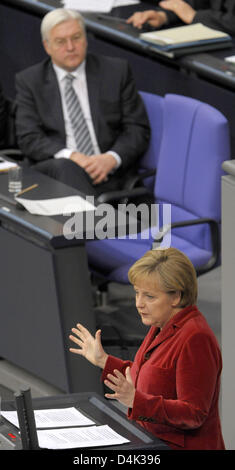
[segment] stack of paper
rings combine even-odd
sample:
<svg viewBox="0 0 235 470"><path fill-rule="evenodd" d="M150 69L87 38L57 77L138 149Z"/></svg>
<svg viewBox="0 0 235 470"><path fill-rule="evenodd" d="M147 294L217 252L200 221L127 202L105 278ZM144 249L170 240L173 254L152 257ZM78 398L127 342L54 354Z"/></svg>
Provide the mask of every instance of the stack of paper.
<svg viewBox="0 0 235 470"><path fill-rule="evenodd" d="M55 449L83 448L99 446L117 445L129 442L130 441L117 433L111 428L108 425L96 426L94 421L87 417L74 407L67 408L36 410L34 412L36 428L44 428L37 431L38 440L40 448ZM19 427L18 417L16 411L2 411L2 416L14 425L14 426Z"/></svg>
<svg viewBox="0 0 235 470"><path fill-rule="evenodd" d="M68 408L48 409L39 410L35 410L34 413L36 425L36 428L50 428L59 427L74 426L78 426L95 425L94 421L88 418L73 406ZM19 427L18 416L16 411L2 411L2 416L14 425L14 426Z"/></svg>
<svg viewBox="0 0 235 470"><path fill-rule="evenodd" d="M38 438L40 448L57 449L82 448L114 445L118 445L129 442L128 440L117 433L107 425L102 425L100 426L95 426L79 428L69 428L49 430L38 430Z"/></svg>
<svg viewBox="0 0 235 470"><path fill-rule="evenodd" d="M232 45L232 40L231 36L225 33L208 27L200 23L195 23L195 24L171 28L160 31L149 32L140 34L140 39L146 43L153 46L157 52L174 57L168 54L175 53L181 56L182 52L186 53L203 51L227 47Z"/></svg>

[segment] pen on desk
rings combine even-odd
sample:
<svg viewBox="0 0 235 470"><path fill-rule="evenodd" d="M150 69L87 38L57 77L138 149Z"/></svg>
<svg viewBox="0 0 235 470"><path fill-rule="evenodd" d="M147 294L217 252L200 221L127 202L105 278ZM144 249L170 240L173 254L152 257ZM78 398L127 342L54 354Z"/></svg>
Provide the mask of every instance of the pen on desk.
<svg viewBox="0 0 235 470"><path fill-rule="evenodd" d="M18 193L17 192L17 197L20 196L26 192L27 192L39 186L37 185L39 184L34 184L24 189Z"/></svg>

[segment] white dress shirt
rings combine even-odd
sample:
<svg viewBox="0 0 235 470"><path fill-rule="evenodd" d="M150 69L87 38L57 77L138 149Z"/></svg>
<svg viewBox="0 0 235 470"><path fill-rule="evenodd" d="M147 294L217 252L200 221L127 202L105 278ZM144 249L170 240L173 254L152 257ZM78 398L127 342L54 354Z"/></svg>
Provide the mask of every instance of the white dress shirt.
<svg viewBox="0 0 235 470"><path fill-rule="evenodd" d="M76 70L70 73L75 77L73 81L73 86L76 93L79 99L81 106L90 134L94 149L94 154L101 154L98 144L92 120L90 109L87 86L85 67L85 61L83 61ZM59 67L53 63L53 66L56 74L61 95L63 114L65 126L66 140L66 148L62 149L53 156L56 158L70 158L71 154L77 151L76 146L73 130L69 117L66 105L65 98L65 85L66 81L65 78L68 73L67 71ZM112 151L109 151L105 153L109 153L113 155L117 162L117 165L115 169L119 167L121 163L121 159L119 155Z"/></svg>

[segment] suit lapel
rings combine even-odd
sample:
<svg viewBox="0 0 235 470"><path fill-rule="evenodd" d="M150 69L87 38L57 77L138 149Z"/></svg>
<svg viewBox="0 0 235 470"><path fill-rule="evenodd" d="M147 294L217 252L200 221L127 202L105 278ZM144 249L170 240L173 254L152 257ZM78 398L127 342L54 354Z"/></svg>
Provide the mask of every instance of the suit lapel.
<svg viewBox="0 0 235 470"><path fill-rule="evenodd" d="M99 93L100 75L99 64L93 60L93 59L88 53L86 61L86 76L88 93L90 109L93 123L97 139L99 139Z"/></svg>
<svg viewBox="0 0 235 470"><path fill-rule="evenodd" d="M46 102L50 104L50 110L52 114L53 118L53 126L57 128L64 141L66 140L65 133L65 125L63 115L62 103L61 98L59 87L55 72L50 61L47 65L45 73L45 85L44 89L45 97Z"/></svg>
<svg viewBox="0 0 235 470"><path fill-rule="evenodd" d="M146 346L143 352L143 357L146 358L146 354L148 356L155 349L161 344L169 338L175 334L175 329L173 325L169 325L169 326L158 333L159 329L157 328L153 328L152 333Z"/></svg>

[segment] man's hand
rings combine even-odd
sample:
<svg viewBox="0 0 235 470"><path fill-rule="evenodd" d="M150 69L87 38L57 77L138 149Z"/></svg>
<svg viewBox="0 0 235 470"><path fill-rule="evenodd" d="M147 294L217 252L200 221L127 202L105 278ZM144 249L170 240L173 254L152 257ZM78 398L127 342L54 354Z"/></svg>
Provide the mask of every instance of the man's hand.
<svg viewBox="0 0 235 470"><path fill-rule="evenodd" d="M84 169L89 175L92 180L94 185L101 183L107 180L109 173L115 168L117 163L115 158L111 154L107 153L100 154L96 155L87 156L78 152L73 152L70 158L72 160Z"/></svg>
<svg viewBox="0 0 235 470"><path fill-rule="evenodd" d="M73 152L70 157L70 159L76 163L78 165L83 168L86 164L86 162L89 157L86 155L82 153L78 152Z"/></svg>
<svg viewBox="0 0 235 470"><path fill-rule="evenodd" d="M94 186L95 185L101 183L107 180L109 173L115 168L117 163L116 160L111 154L107 153L103 153L103 154L89 156L84 167L85 170L89 175L93 181Z"/></svg>
<svg viewBox="0 0 235 470"><path fill-rule="evenodd" d="M105 397L111 399L116 399L126 406L132 409L134 400L135 392L135 388L133 384L130 371L130 367L127 367L126 371L125 376L118 370L114 370L112 374L108 374L107 379L104 381L105 385L109 387L115 393L109 394L105 394Z"/></svg>
<svg viewBox="0 0 235 470"><path fill-rule="evenodd" d="M137 12L127 19L127 23L131 24L135 27L139 29L141 29L144 23L147 23L154 27L159 28L164 25L167 21L167 15L163 12L158 11L154 10L146 10L148 11L141 12Z"/></svg>
<svg viewBox="0 0 235 470"><path fill-rule="evenodd" d="M196 13L196 11L188 4L185 1L181 0L164 0L159 3L160 7L170 11L173 11L183 22L187 24L191 24Z"/></svg>

